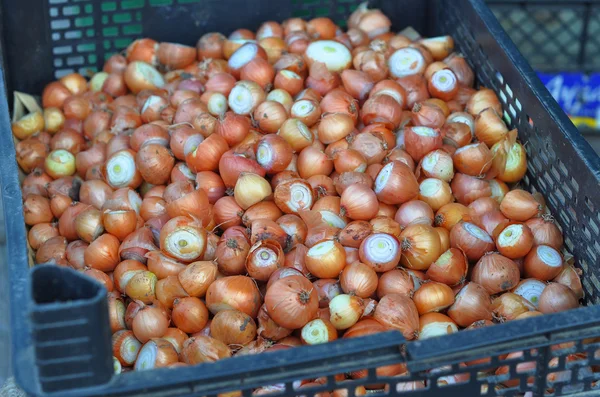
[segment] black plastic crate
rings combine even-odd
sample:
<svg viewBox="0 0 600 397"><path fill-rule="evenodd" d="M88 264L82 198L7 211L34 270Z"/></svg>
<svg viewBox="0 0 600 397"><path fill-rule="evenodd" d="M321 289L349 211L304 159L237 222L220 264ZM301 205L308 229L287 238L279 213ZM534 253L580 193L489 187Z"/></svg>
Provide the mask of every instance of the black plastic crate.
<svg viewBox="0 0 600 397"><path fill-rule="evenodd" d="M469 58L481 84L492 88L501 96L507 121L519 131L529 156L529 168L523 184L526 189L542 192L564 233L566 248L575 255L576 264L582 269L587 308L529 319L407 344L398 332L252 356L238 357L200 366L127 373L113 377L105 294L99 287L70 269L42 265L29 270L21 197L6 98L0 95L0 165L6 232L6 259L10 281L12 361L18 382L29 394L53 396L212 396L229 391L241 390L248 397L255 387L285 383L285 395L311 395L324 390L347 389L352 397L355 385L388 385L386 394L395 395L405 382L427 380L427 388L419 391L419 396L521 395L529 390L536 395L559 395L576 392L598 393L600 375L591 372L590 366L600 366L599 341L600 328L600 272L596 264L600 250L600 161L545 89L482 0L384 0L371 2L392 18L395 31L411 25L425 35L452 34L461 52ZM85 0L68 3L64 0L22 0L3 2L3 18L5 75L8 88L36 94L64 68L84 69L100 67L105 57L134 37L145 36L193 44L202 33L214 30L228 32L240 27L256 29L262 21L300 15L307 17L326 14L338 21L343 21L359 0L260 1L224 0ZM377 376L376 367L399 362L406 363L410 374L392 378ZM368 368L368 378L337 385L334 374ZM328 383L315 389L294 390L294 381L327 375ZM487 357L490 361L466 368L460 363ZM506 365L509 374L497 376L487 370ZM566 357L574 353L587 353L587 358L572 363ZM524 373L518 364L532 361L536 368ZM523 356L505 360L504 354L523 350ZM464 382L453 382L455 374L463 374ZM515 386L509 389L501 385L512 379ZM65 20L63 29L53 23L58 20ZM72 14L74 5L84 16ZM563 341L574 343L552 348Z"/></svg>

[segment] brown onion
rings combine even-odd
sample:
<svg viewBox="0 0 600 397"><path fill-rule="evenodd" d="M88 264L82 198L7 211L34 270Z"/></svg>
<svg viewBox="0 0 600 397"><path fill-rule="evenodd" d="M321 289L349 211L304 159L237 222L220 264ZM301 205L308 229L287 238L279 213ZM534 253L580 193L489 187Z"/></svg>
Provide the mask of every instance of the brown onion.
<svg viewBox="0 0 600 397"><path fill-rule="evenodd" d="M549 246L544 245L540 245L532 248L526 256L524 262L524 266L523 268L525 277L532 277L544 281L548 281L558 276L561 272L563 268L563 259L560 253L555 249Z"/></svg>
<svg viewBox="0 0 600 397"><path fill-rule="evenodd" d="M558 250L562 249L563 239L561 231L555 223L553 217L546 215L538 218L532 218L525 222L533 234L533 245L546 245Z"/></svg>
<svg viewBox="0 0 600 397"><path fill-rule="evenodd" d="M198 335L188 339L184 343L183 348L180 354L181 360L187 364L194 365L206 362L214 362L221 359L227 358L231 356L231 351L227 345L220 341L208 336Z"/></svg>
<svg viewBox="0 0 600 397"><path fill-rule="evenodd" d="M465 281L468 269L468 262L465 254L460 250L456 248L451 248L440 255L436 260L429 268L426 273L431 280L443 283L452 286L459 285Z"/></svg>
<svg viewBox="0 0 600 397"><path fill-rule="evenodd" d="M374 233L366 237L362 242L359 249L359 257L361 262L371 267L377 272L385 272L395 268L402 255L401 245L396 237L382 233ZM439 247L439 239L436 233L437 243Z"/></svg>
<svg viewBox="0 0 600 397"><path fill-rule="evenodd" d="M549 283L544 289L540 296L539 303L539 311L545 314L554 313L573 309L579 307L579 302L577 297L573 291L568 286L558 283Z"/></svg>
<svg viewBox="0 0 600 397"><path fill-rule="evenodd" d="M227 345L232 345L243 346L255 339L257 332L255 321L248 314L235 310L224 310L217 313L212 320L210 327L211 337L221 341Z"/></svg>
<svg viewBox="0 0 600 397"><path fill-rule="evenodd" d="M483 230L474 224L467 222L460 222L452 228L450 235L451 246L463 250L469 260L474 261L479 259L486 253L494 250L495 246L494 242L490 236Z"/></svg>
<svg viewBox="0 0 600 397"><path fill-rule="evenodd" d="M396 294L389 294L381 298L375 310L374 319L387 327L400 331L407 340L412 340L416 338L418 334L419 324L419 316L417 308L411 299L405 296Z"/></svg>
<svg viewBox="0 0 600 397"><path fill-rule="evenodd" d="M375 180L374 190L379 200L387 204L401 204L416 198L419 190L417 181L414 175L408 166L398 161L392 161L384 166Z"/></svg>
<svg viewBox="0 0 600 397"><path fill-rule="evenodd" d="M340 283L342 290L346 293L355 295L361 298L368 298L376 291L378 282L377 275L372 268L360 262L355 262L345 267L339 275Z"/></svg>
<svg viewBox="0 0 600 397"><path fill-rule="evenodd" d="M176 298L173 303L172 317L172 321L175 326L184 332L188 333L193 333L198 332L204 328L208 320L208 310L202 301L195 297Z"/></svg>
<svg viewBox="0 0 600 397"><path fill-rule="evenodd" d="M492 302L492 313L495 319L500 322L510 321L527 312L536 311L536 307L524 298L514 293L507 292L494 299Z"/></svg>
<svg viewBox="0 0 600 397"><path fill-rule="evenodd" d="M496 239L496 247L501 254L509 258L514 259L523 257L530 251L534 244L532 232L526 224L522 224L516 223L517 224L512 224L504 228L498 235Z"/></svg>
<svg viewBox="0 0 600 397"><path fill-rule="evenodd" d="M412 224L420 224L433 225L434 213L430 206L426 203L420 200L412 200L407 202L406 202L399 207L395 215L395 221L399 223L403 228Z"/></svg>
<svg viewBox="0 0 600 397"><path fill-rule="evenodd" d="M132 330L137 339L141 342L144 343L153 338L161 338L168 329L169 321L167 315L163 308L159 306L142 306L133 319L132 326Z"/></svg>
<svg viewBox="0 0 600 397"><path fill-rule="evenodd" d="M294 329L301 328L316 315L318 308L318 300L316 291L312 288L312 284L306 278L298 276L291 276L279 280L272 285L267 291L265 298L265 303L267 311L273 320L278 324L287 328Z"/></svg>
<svg viewBox="0 0 600 397"><path fill-rule="evenodd" d="M478 321L487 320L492 321L491 300L488 291L480 285L474 282L471 282L466 285L456 294L454 304L448 310L448 316L454 320L460 327L466 327Z"/></svg>
<svg viewBox="0 0 600 397"><path fill-rule="evenodd" d="M413 279L407 271L401 268L399 269L393 269L382 274L379 280L377 290L377 295L380 299L389 294L397 294L404 295L411 298L415 290L415 286Z"/></svg>
<svg viewBox="0 0 600 397"><path fill-rule="evenodd" d="M471 280L485 288L491 295L512 289L519 283L520 277L520 273L516 264L511 260L499 254L493 253L487 253L477 263L472 271Z"/></svg>
<svg viewBox="0 0 600 397"><path fill-rule="evenodd" d="M438 233L430 225L416 224L412 224L404 229L399 238L401 244L402 254L401 261L402 265L411 269L420 270L425 270L439 257L441 247Z"/></svg>
<svg viewBox="0 0 600 397"><path fill-rule="evenodd" d="M262 303L260 293L255 283L251 278L244 276L230 276L217 279L209 286L206 297L206 304L209 310L214 314L222 310L233 309L239 310L255 318Z"/></svg>
<svg viewBox="0 0 600 397"><path fill-rule="evenodd" d="M414 293L413 300L420 315L422 315L426 313L442 311L454 303L454 295L451 288L445 284L432 281L424 284Z"/></svg>

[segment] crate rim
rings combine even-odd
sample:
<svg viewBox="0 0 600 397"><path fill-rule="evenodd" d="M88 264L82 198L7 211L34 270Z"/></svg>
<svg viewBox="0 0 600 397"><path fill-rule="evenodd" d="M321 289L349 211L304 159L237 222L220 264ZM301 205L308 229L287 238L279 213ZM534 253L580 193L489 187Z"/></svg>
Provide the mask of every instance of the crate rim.
<svg viewBox="0 0 600 397"><path fill-rule="evenodd" d="M168 377L164 378L156 377L157 371L140 372L113 377L109 383L87 388L73 389L50 393L40 392L31 381L31 364L23 354L25 349L31 349L31 341L23 337L23 330L27 330L27 338L31 329L28 313L32 306L30 269L28 265L25 227L22 217L22 199L17 170L15 151L10 126L7 98L3 95L0 99L0 122L4 127L4 132L0 137L0 166L5 172L0 173L3 194L2 203L6 215L5 222L7 238L7 254L12 262L22 264L12 269L10 290L11 328L12 347L11 352L15 375L20 386L27 392L33 395L60 396L66 397L79 395L83 392L99 395L106 393L108 388L118 385L126 385L125 380L135 379L146 382L147 387L182 384L200 379L198 368L213 365L226 367L230 360L188 368L180 368L180 373L189 375L186 379ZM600 182L600 159L564 113L510 39L491 11L482 0L467 0L481 17L483 22L534 93L538 95L539 102L593 174ZM573 312L591 314L582 318L573 317L578 321L569 323L569 328L594 323L596 318L600 319L600 306L590 306L573 311L537 318L531 318L518 323L509 323L486 329L473 330L466 336L487 335L491 330L500 333L526 325L536 330L533 336L543 335L554 330L544 324L549 317L560 323ZM441 346L452 340L461 341L460 348L463 350L478 346L475 337L464 337L464 332L427 341L432 346ZM408 343L408 352L417 355L429 352L430 348L423 350L421 341ZM393 337L381 337L385 342L393 345L403 340L397 333L392 333ZM274 357L284 357L292 353L285 351L273 353L273 369L278 361ZM5 91L4 71L0 69L0 92ZM140 389L128 384L133 389L121 389L133 391ZM487 346L496 344L490 341ZM162 374L169 371L159 370ZM19 283L13 280L24 280Z"/></svg>

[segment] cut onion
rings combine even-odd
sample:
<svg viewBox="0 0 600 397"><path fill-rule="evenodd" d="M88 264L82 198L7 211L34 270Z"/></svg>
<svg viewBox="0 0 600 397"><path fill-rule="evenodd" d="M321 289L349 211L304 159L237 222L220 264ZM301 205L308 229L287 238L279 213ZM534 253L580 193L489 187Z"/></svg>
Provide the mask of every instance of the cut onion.
<svg viewBox="0 0 600 397"><path fill-rule="evenodd" d="M324 63L328 70L334 72L340 72L345 69L349 68L352 62L352 55L346 46L338 42L330 40L320 40L312 42L306 49L305 58L307 59L309 66L316 62Z"/></svg>

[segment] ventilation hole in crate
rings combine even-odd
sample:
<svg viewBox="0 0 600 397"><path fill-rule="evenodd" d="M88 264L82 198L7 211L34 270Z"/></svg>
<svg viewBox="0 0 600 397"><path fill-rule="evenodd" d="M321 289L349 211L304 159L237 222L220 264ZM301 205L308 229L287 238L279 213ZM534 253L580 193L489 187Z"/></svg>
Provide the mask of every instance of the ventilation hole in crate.
<svg viewBox="0 0 600 397"><path fill-rule="evenodd" d="M590 197L586 196L585 197L584 201L587 207L592 213L595 212L594 206L592 202L589 198Z"/></svg>
<svg viewBox="0 0 600 397"><path fill-rule="evenodd" d="M68 16L77 15L80 13L80 7L76 5L72 5L74 6L66 6L62 9L62 13L64 16Z"/></svg>
<svg viewBox="0 0 600 397"><path fill-rule="evenodd" d="M55 32L53 33L52 33L51 37L53 41L55 41L60 40L61 36L60 33L56 32Z"/></svg>
<svg viewBox="0 0 600 397"><path fill-rule="evenodd" d="M517 113L514 108L512 104L509 104L509 113L512 115L513 119L517 117Z"/></svg>
<svg viewBox="0 0 600 397"><path fill-rule="evenodd" d="M566 211L561 211L559 212L558 213L558 217L560 221L564 224L568 225L570 223L570 219L569 219L567 214ZM559 207L558 203L556 201L553 196L550 196L549 199L551 205L555 208Z"/></svg>
<svg viewBox="0 0 600 397"><path fill-rule="evenodd" d="M549 159L546 151L540 149L538 153L539 155L539 156L546 166L549 165Z"/></svg>
<svg viewBox="0 0 600 397"><path fill-rule="evenodd" d="M76 46L76 50L79 52L91 52L96 50L96 45L93 43L84 43L86 44L81 44Z"/></svg>
<svg viewBox="0 0 600 397"><path fill-rule="evenodd" d="M598 241L594 241L593 245L594 247L594 251L595 253L600 254L600 243L599 245Z"/></svg>
<svg viewBox="0 0 600 397"><path fill-rule="evenodd" d="M569 200L573 200L574 204L577 205L578 203L578 196L576 195L577 191L568 182L563 185L563 192L565 192L568 197Z"/></svg>
<svg viewBox="0 0 600 397"><path fill-rule="evenodd" d="M83 56L75 56L73 57L68 57L67 60L67 65L72 66L76 65L80 65L84 63L84 59L85 60Z"/></svg>
<svg viewBox="0 0 600 397"><path fill-rule="evenodd" d="M65 35L65 39L74 39L74 40L83 38L82 37L82 32L80 31L67 31L69 32L65 32L64 37Z"/></svg>
<svg viewBox="0 0 600 397"><path fill-rule="evenodd" d="M488 383L484 383L480 385L480 395L488 395L489 392L491 387L490 386Z"/></svg>
<svg viewBox="0 0 600 397"><path fill-rule="evenodd" d="M64 68L66 69L61 69L56 71L55 74L56 78L58 79L62 77L71 73L73 73L76 71L72 68Z"/></svg>
<svg viewBox="0 0 600 397"><path fill-rule="evenodd" d="M113 14L112 17L113 22L118 23L127 23L132 21L132 17L130 13L116 13L118 14Z"/></svg>
<svg viewBox="0 0 600 397"><path fill-rule="evenodd" d="M92 26L94 22L93 17L91 16L87 17L80 17L75 19L75 26L78 27L83 27Z"/></svg>
<svg viewBox="0 0 600 397"><path fill-rule="evenodd" d="M595 292L594 288L587 278L585 276L582 280L582 284L584 291L584 299L589 300L591 298L595 296ZM596 304L599 299L597 296L594 300L593 304Z"/></svg>
<svg viewBox="0 0 600 397"><path fill-rule="evenodd" d="M559 173L558 172L558 171L554 164L550 167L550 172L553 177L556 181L560 181L561 178Z"/></svg>
<svg viewBox="0 0 600 397"><path fill-rule="evenodd" d="M540 185L541 190L546 191L548 191L549 187L543 179L539 178L536 181L536 183Z"/></svg>
<svg viewBox="0 0 600 397"><path fill-rule="evenodd" d="M570 216L570 217L569 221L572 220L573 222L577 222L577 213L573 207L572 206L568 206L570 207L567 207L565 212ZM562 230L562 228L558 224L560 230ZM566 222L569 223L571 223L570 222Z"/></svg>
<svg viewBox="0 0 600 397"><path fill-rule="evenodd" d="M69 20L67 19L61 19L59 20L55 20L51 21L51 29L55 30L62 29L66 29L70 27L71 25Z"/></svg>
<svg viewBox="0 0 600 397"><path fill-rule="evenodd" d="M144 0L124 0L120 2L121 4L121 9L125 10L130 9L137 9L143 7L144 3Z"/></svg>
<svg viewBox="0 0 600 397"><path fill-rule="evenodd" d="M545 181L550 187L554 188L554 181L550 176L548 173L543 173L542 177Z"/></svg>
<svg viewBox="0 0 600 397"><path fill-rule="evenodd" d="M600 231L598 227L598 226L594 220L590 218L588 224L593 233L595 233L596 236L600 235ZM597 241L593 243L596 245L598 245ZM600 248L600 245L597 247ZM600 252L599 250L598 252Z"/></svg>
<svg viewBox="0 0 600 397"><path fill-rule="evenodd" d="M539 159L536 157L531 157L529 160L529 164L533 170L538 171L542 169Z"/></svg>
<svg viewBox="0 0 600 397"><path fill-rule="evenodd" d="M550 206L555 207L559 206L558 205L558 200L555 196L555 194L549 194L547 198L550 205ZM564 216L562 213L560 214Z"/></svg>
<svg viewBox="0 0 600 397"><path fill-rule="evenodd" d="M573 188L576 194L579 190L579 185L577 181L572 177L570 179L570 184Z"/></svg>
<svg viewBox="0 0 600 397"><path fill-rule="evenodd" d="M522 110L522 106L520 101L516 98L515 99L515 104L518 111L521 112Z"/></svg>
<svg viewBox="0 0 600 397"><path fill-rule="evenodd" d="M60 47L56 47L53 49L53 53L57 55L60 55L72 53L72 47L70 46L62 46Z"/></svg>
<svg viewBox="0 0 600 397"><path fill-rule="evenodd" d="M587 241L591 239L591 234L589 230L584 223L582 226L581 224L581 231L584 235ZM588 247L588 252L590 249L590 247Z"/></svg>
<svg viewBox="0 0 600 397"><path fill-rule="evenodd" d="M173 2L173 0L149 0L149 4L152 6L164 6L171 5Z"/></svg>
<svg viewBox="0 0 600 397"><path fill-rule="evenodd" d="M503 118L506 124L510 126L512 125L512 119L508 112L504 111L503 116Z"/></svg>
<svg viewBox="0 0 600 397"><path fill-rule="evenodd" d="M589 278L593 286L595 291L600 291L600 282L595 274L592 272L593 273L589 274ZM595 262L595 259L594 260Z"/></svg>
<svg viewBox="0 0 600 397"><path fill-rule="evenodd" d="M570 252L571 251L573 250L573 245L572 241L569 236L564 236L564 244ZM576 227L574 224L571 228L572 231L575 232Z"/></svg>
<svg viewBox="0 0 600 397"><path fill-rule="evenodd" d="M102 29L103 36L108 37L114 37L118 36L119 32L117 27L112 26L110 27L106 27Z"/></svg>

